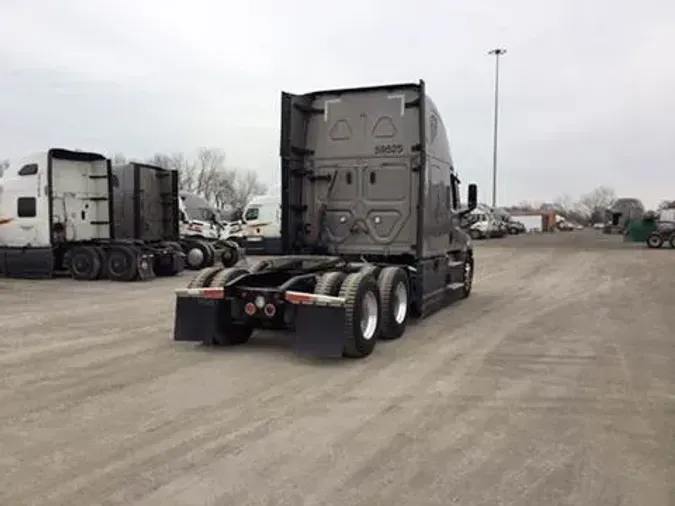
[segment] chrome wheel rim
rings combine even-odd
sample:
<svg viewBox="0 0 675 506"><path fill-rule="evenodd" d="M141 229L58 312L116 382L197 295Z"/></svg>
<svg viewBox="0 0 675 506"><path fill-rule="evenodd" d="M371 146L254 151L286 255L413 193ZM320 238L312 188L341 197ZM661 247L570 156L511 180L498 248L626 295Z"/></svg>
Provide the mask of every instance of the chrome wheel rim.
<svg viewBox="0 0 675 506"><path fill-rule="evenodd" d="M401 282L396 286L394 293L394 318L397 324L402 324L405 319L407 315L408 303L408 298L407 289L405 283Z"/></svg>
<svg viewBox="0 0 675 506"><path fill-rule="evenodd" d="M378 303L375 295L372 291L368 291L364 295L361 307L361 315L360 328L363 339L368 340L372 339L374 336L376 331L378 320Z"/></svg>
<svg viewBox="0 0 675 506"><path fill-rule="evenodd" d="M471 262L465 262L464 267L464 288L467 293L471 290L472 282L472 267L470 263Z"/></svg>

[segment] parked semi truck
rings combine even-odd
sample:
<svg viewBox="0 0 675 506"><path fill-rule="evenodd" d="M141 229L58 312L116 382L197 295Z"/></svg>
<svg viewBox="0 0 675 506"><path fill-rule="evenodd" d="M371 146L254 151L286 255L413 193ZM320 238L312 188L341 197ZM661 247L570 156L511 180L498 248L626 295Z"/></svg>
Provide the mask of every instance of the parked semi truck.
<svg viewBox="0 0 675 506"><path fill-rule="evenodd" d="M229 240L243 229L239 223L225 223L220 220L216 211L205 199L193 194L181 192L179 200L180 243L186 255L186 267L192 270L197 270L214 265L220 259L226 263L231 262L235 244Z"/></svg>
<svg viewBox="0 0 675 506"><path fill-rule="evenodd" d="M115 237L119 239L130 239L139 241L153 252L153 268L156 276L173 276L183 271L185 255L180 243L179 222L178 172L147 164L133 162L113 166L113 204Z"/></svg>
<svg viewBox="0 0 675 506"><path fill-rule="evenodd" d="M210 268L199 271L186 288L177 291L174 330L175 341L198 341L229 346L246 342L257 328L287 329L296 332L296 349L302 353L325 356L365 357L373 352L377 339L397 339L404 333L410 315L423 316L471 294L475 260L469 236L460 229L459 220L476 207L477 187L469 184L467 205L460 205L459 184L451 157L445 126L422 81L418 83L315 92L299 95L282 92L281 139L282 255L258 264L254 267Z"/></svg>
<svg viewBox="0 0 675 506"><path fill-rule="evenodd" d="M625 233L630 222L634 220L641 220L645 212L645 207L641 200L634 198L618 198L606 212L605 222L603 232L607 234L621 234Z"/></svg>
<svg viewBox="0 0 675 506"><path fill-rule="evenodd" d="M242 222L239 230L230 231L229 238L240 244L249 254L270 255L277 255L281 253L281 194L269 194L253 197L244 209L242 216Z"/></svg>
<svg viewBox="0 0 675 506"><path fill-rule="evenodd" d="M475 209L468 213L462 221L462 225L467 229L471 238L476 239L498 238L504 236L507 232L505 224L498 218L490 207L484 204L478 204Z"/></svg>
<svg viewBox="0 0 675 506"><path fill-rule="evenodd" d="M30 156L9 167L0 180L0 275L11 277L48 278L61 271L69 272L74 279L89 280L104 277L120 281L153 278L153 251L141 241L120 239L115 236L113 223L112 170L110 160L98 153L52 148L47 151Z"/></svg>

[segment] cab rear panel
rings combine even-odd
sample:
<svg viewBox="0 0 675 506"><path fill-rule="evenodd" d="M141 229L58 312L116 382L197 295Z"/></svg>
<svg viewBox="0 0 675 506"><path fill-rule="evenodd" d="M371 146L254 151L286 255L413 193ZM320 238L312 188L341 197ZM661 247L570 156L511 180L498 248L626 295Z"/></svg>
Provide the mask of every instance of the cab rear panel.
<svg viewBox="0 0 675 506"><path fill-rule="evenodd" d="M113 166L113 182L115 235L119 238L133 238L151 242L155 241L175 241L179 240L178 205L178 172L171 170L167 170L160 167L136 163Z"/></svg>
<svg viewBox="0 0 675 506"><path fill-rule="evenodd" d="M454 207L452 187L453 169L444 126L433 103L424 93L424 83L311 93L304 95L282 94L282 231L285 252L295 252L319 248L331 254L348 255L410 255L416 259L444 253L448 248L449 219L448 209Z"/></svg>

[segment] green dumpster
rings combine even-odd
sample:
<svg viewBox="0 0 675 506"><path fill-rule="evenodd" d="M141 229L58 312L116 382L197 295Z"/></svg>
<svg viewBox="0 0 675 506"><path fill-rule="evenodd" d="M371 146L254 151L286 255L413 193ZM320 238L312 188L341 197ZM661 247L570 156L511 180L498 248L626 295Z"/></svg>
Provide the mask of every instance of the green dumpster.
<svg viewBox="0 0 675 506"><path fill-rule="evenodd" d="M628 225L626 236L626 240L632 242L644 242L651 233L657 229L657 222L654 220L640 220L631 220Z"/></svg>

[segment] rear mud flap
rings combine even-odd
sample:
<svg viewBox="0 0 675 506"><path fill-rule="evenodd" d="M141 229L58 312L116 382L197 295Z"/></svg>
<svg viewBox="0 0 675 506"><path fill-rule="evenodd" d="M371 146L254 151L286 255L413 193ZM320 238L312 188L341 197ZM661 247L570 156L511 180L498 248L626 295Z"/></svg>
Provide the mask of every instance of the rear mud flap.
<svg viewBox="0 0 675 506"><path fill-rule="evenodd" d="M294 349L300 355L318 357L342 357L345 341L344 325L345 311L343 307L314 306L297 305L296 309L295 326L296 337Z"/></svg>
<svg viewBox="0 0 675 506"><path fill-rule="evenodd" d="M173 268L173 272L178 274L184 271L185 267L185 254L181 252L173 252L172 258Z"/></svg>
<svg viewBox="0 0 675 506"><path fill-rule="evenodd" d="M190 297L177 297L176 302L173 341L182 341L212 343L222 334L220 322L221 318L229 317L229 301Z"/></svg>
<svg viewBox="0 0 675 506"><path fill-rule="evenodd" d="M138 279L142 281L153 279L155 278L154 267L153 263L154 261L154 255L150 254L139 254L137 257L137 265Z"/></svg>

